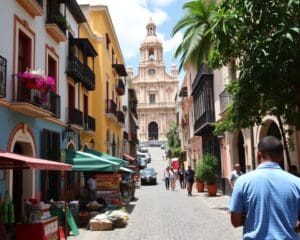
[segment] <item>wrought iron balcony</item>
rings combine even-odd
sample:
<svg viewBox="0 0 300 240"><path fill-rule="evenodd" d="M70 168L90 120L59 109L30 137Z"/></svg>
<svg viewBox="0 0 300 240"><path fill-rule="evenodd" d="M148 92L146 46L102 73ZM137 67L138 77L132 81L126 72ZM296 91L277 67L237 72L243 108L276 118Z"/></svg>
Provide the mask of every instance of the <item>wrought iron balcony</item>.
<svg viewBox="0 0 300 240"><path fill-rule="evenodd" d="M211 79L212 81L213 77L213 73L212 72L206 64L202 64L199 71L198 71L196 76L194 80L193 79L192 88L192 96L194 96L197 91L197 90L200 86L202 84L203 80Z"/></svg>
<svg viewBox="0 0 300 240"><path fill-rule="evenodd" d="M0 57L0 98L5 98L6 96L6 83L7 73L6 75L7 71L7 59L1 56Z"/></svg>
<svg viewBox="0 0 300 240"><path fill-rule="evenodd" d="M116 87L116 93L117 91L118 95L122 96L120 95L124 95L125 91L125 86L122 79L119 79L117 84Z"/></svg>
<svg viewBox="0 0 300 240"><path fill-rule="evenodd" d="M69 107L68 111L69 115L67 116L69 116L68 121L70 124L75 124L79 126L83 126L83 113L79 110L78 109Z"/></svg>
<svg viewBox="0 0 300 240"><path fill-rule="evenodd" d="M95 118L92 117L88 115L86 116L85 117L85 130L90 131L95 131L96 129L96 127Z"/></svg>
<svg viewBox="0 0 300 240"><path fill-rule="evenodd" d="M88 91L93 90L95 90L95 75L93 71L86 65L80 62L80 61L76 56L72 55L68 57L68 63L67 74L71 77L77 82L82 82L82 84Z"/></svg>
<svg viewBox="0 0 300 240"><path fill-rule="evenodd" d="M47 11L47 18L45 28L46 26L46 31L53 37L55 41L59 42L66 41L66 37L67 23L66 19L61 13L57 7L51 6L48 2Z"/></svg>
<svg viewBox="0 0 300 240"><path fill-rule="evenodd" d="M123 112L121 111L117 111L117 118L119 123L124 124L125 124L125 116Z"/></svg>
<svg viewBox="0 0 300 240"><path fill-rule="evenodd" d="M47 95L48 100L47 104L48 103L45 108L49 110L53 115L54 117L59 118L60 118L61 111L60 110L60 103L61 105L60 97L57 93L50 91Z"/></svg>
<svg viewBox="0 0 300 240"><path fill-rule="evenodd" d="M83 65L76 56L69 56L68 59L68 63L67 74L71 77L77 82L82 82L84 78L83 69Z"/></svg>
<svg viewBox="0 0 300 240"><path fill-rule="evenodd" d="M89 91L91 90L95 90L95 75L93 71L86 65L83 65L84 78L83 79L82 83L85 88Z"/></svg>
<svg viewBox="0 0 300 240"><path fill-rule="evenodd" d="M232 97L225 89L224 91L220 93L219 97L220 101L220 112L222 113L227 110L228 106L232 103Z"/></svg>
<svg viewBox="0 0 300 240"><path fill-rule="evenodd" d="M111 99L106 99L106 105L105 103L106 108L105 113L111 115L111 114L115 117L117 117L117 106L115 102Z"/></svg>
<svg viewBox="0 0 300 240"><path fill-rule="evenodd" d="M47 117L54 116L58 118L60 117L60 96L50 90L44 93L40 90L29 87L28 82L23 80L25 79L19 78L14 75L13 78L13 86L14 84L13 92L13 96L14 101L11 105L11 109L14 111L23 113L30 116L44 118L42 117Z"/></svg>
<svg viewBox="0 0 300 240"><path fill-rule="evenodd" d="M194 125L195 135L202 135L207 129L211 127L211 123L213 123L215 121L214 116L214 112L212 111L206 111L195 121Z"/></svg>
<svg viewBox="0 0 300 240"><path fill-rule="evenodd" d="M44 12L43 9L43 0L17 0L18 3L33 17L38 16L42 16Z"/></svg>

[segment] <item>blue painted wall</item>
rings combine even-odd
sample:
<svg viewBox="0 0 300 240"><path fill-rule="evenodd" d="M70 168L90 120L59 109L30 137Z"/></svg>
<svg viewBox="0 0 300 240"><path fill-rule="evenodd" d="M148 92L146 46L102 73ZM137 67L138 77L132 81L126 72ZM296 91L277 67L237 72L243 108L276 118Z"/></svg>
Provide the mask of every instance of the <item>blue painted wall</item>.
<svg viewBox="0 0 300 240"><path fill-rule="evenodd" d="M52 131L59 132L62 137L62 133L65 129L65 127L37 118L33 118L20 113L14 112L4 107L0 107L0 122L1 126L0 137L0 151L7 151L8 141L12 131L18 124L22 123L26 123L31 130L33 134L36 145L37 151L37 157L41 157L41 153L42 131L44 128ZM1 169L0 172L0 193L3 198L6 189L6 183L5 179L1 179ZM41 171L36 171L36 192L41 192L41 185L40 181ZM62 151L67 144L68 139L61 139L61 145L60 147ZM76 135L72 138L78 147L78 136L76 132Z"/></svg>

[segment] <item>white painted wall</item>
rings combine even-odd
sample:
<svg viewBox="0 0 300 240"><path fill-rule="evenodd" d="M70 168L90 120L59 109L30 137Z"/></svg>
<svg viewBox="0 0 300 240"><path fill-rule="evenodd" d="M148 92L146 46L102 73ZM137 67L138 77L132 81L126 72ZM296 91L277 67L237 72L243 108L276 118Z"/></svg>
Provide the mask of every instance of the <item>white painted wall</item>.
<svg viewBox="0 0 300 240"><path fill-rule="evenodd" d="M13 67L14 19L14 15L17 15L21 20L25 20L30 28L35 33L35 62L34 69L41 69L45 71L46 65L45 61L46 57L45 45L47 45L54 48L56 53L59 57L58 87L58 93L61 97L61 119L66 122L67 118L65 109L67 102L67 84L65 71L66 71L67 56L68 50L67 52L68 46L67 42L56 43L53 38L47 33L45 28L46 14L46 3L44 3L44 15L32 18L16 1L8 0L0 0L0 13L1 19L5 19L5 21L0 21L1 44L0 45L0 55L7 59L7 95L6 99L11 102L12 96L13 81L12 81ZM78 25L68 9L66 9L67 22L76 38L78 35ZM64 5L61 5L61 11L63 12Z"/></svg>

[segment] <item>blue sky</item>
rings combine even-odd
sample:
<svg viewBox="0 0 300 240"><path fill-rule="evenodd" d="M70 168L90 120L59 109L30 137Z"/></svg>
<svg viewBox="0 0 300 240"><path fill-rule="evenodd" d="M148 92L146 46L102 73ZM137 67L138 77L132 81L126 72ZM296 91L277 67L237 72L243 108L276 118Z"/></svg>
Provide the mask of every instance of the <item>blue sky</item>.
<svg viewBox="0 0 300 240"><path fill-rule="evenodd" d="M146 35L146 25L149 21L151 17L157 26L157 35L163 43L164 51L164 60L167 73L173 64L179 65L178 63L178 59L174 59L174 53L182 38L182 34L180 33L173 37L171 37L171 33L172 29L179 19L183 16L182 6L186 0L105 0L76 0L80 4L100 5L98 4L107 5L116 31L125 61L126 67L130 66L134 68L134 73L137 74L139 62L139 50L140 44ZM179 80L183 79L183 73L180 73Z"/></svg>

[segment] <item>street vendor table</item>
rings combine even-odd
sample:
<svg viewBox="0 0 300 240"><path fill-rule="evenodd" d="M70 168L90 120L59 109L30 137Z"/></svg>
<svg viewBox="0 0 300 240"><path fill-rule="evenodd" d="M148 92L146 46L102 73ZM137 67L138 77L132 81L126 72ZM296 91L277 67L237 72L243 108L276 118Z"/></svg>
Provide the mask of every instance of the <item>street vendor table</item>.
<svg viewBox="0 0 300 240"><path fill-rule="evenodd" d="M32 240L57 240L59 239L58 228L58 221L57 217L52 217L50 218L45 220L38 223L24 223L16 224L16 229L15 227L16 235L16 240L23 240L25 236L29 239Z"/></svg>

